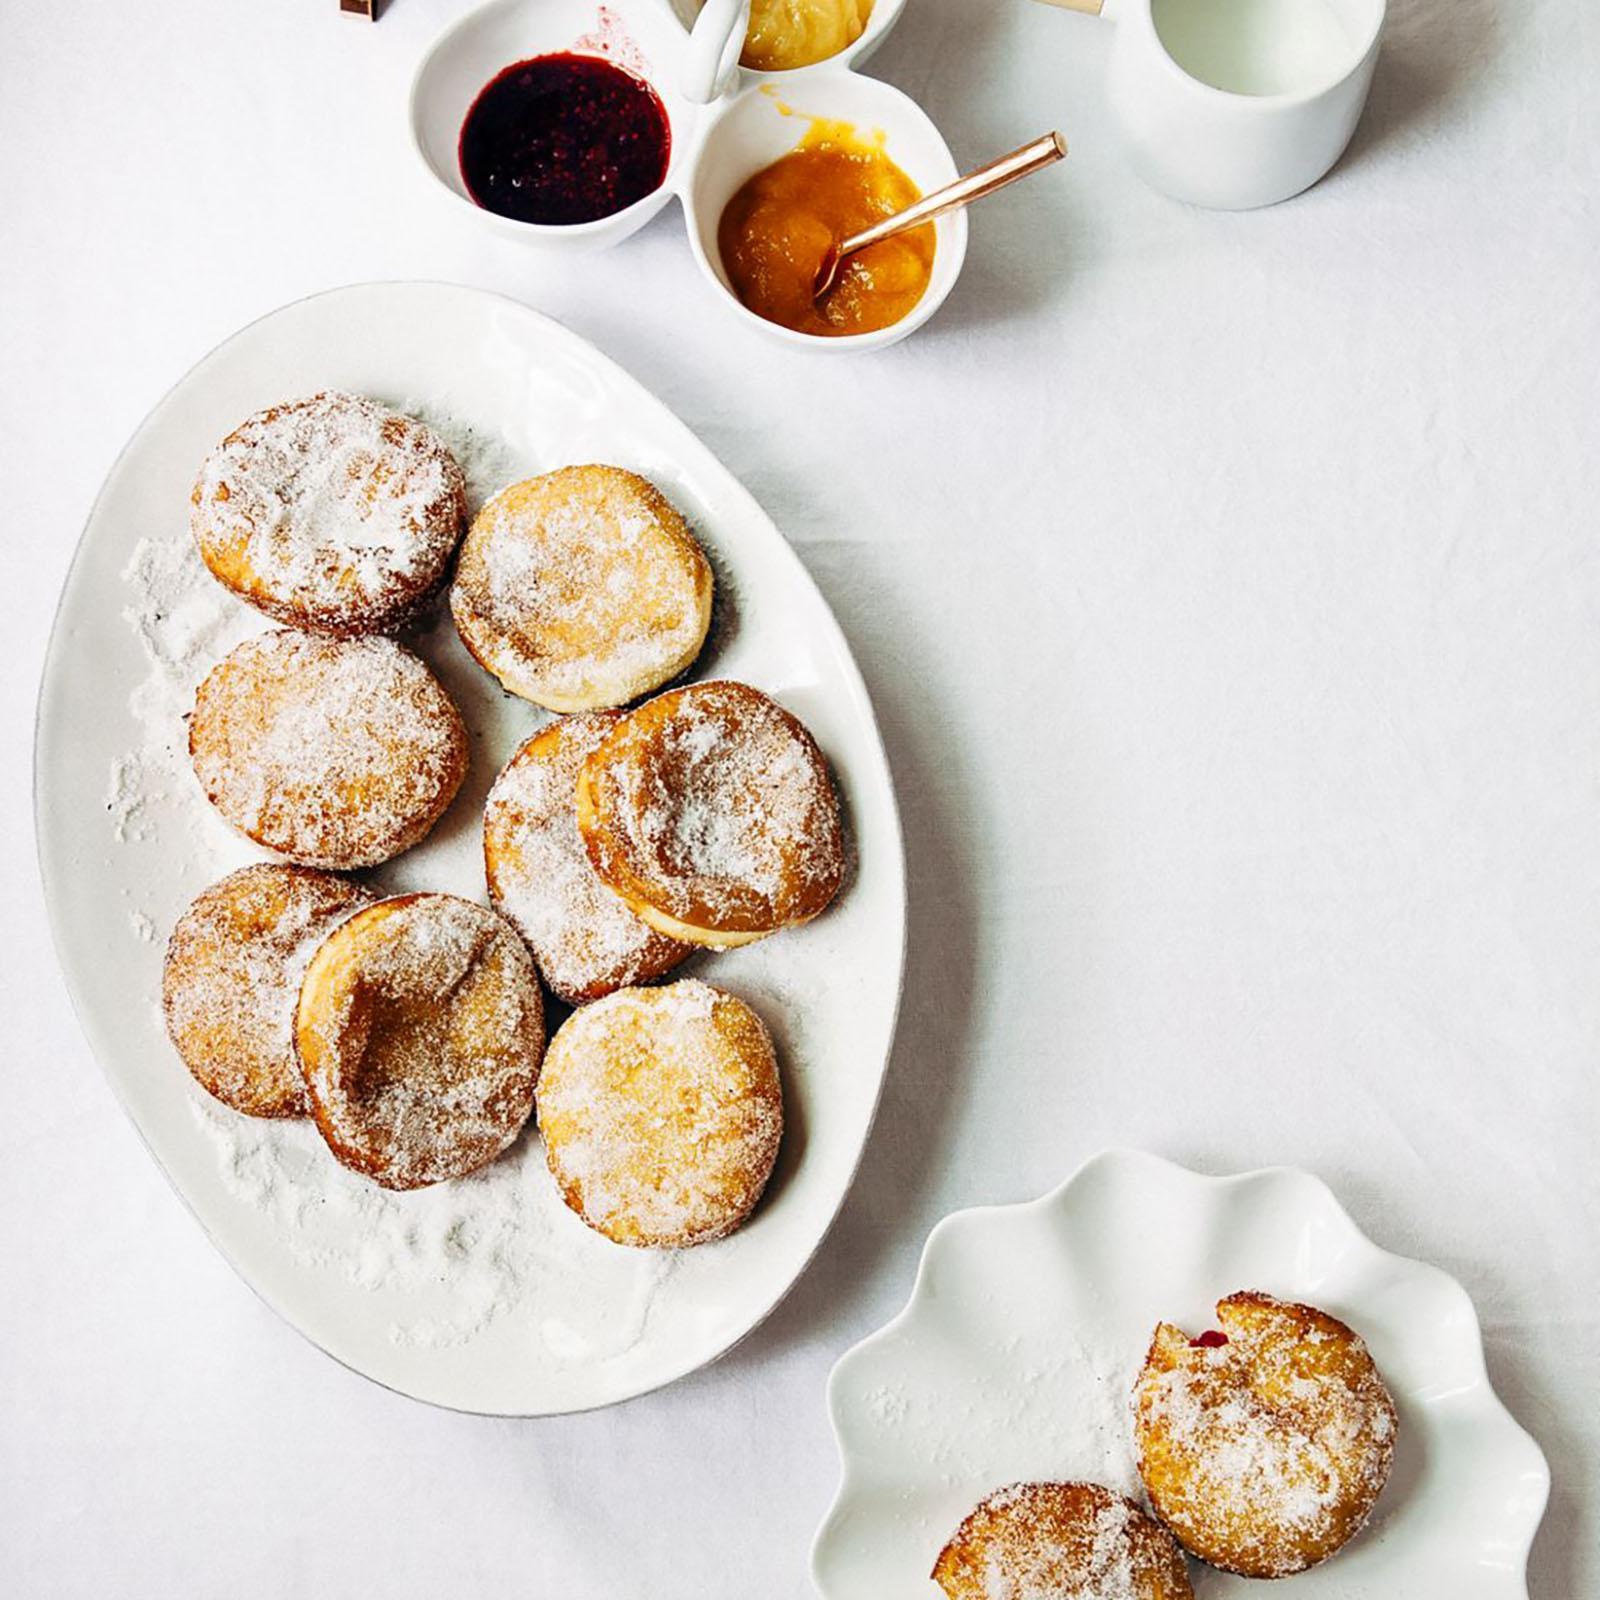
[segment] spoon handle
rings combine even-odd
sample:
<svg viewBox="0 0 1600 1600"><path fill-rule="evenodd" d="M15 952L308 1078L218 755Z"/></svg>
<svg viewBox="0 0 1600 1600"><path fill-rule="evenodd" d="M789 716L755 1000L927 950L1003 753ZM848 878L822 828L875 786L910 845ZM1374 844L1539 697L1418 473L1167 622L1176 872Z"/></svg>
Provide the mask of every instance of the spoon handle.
<svg viewBox="0 0 1600 1600"><path fill-rule="evenodd" d="M910 207L842 240L836 254L842 258L877 242L923 224L997 190L1065 157L1067 146L1059 132L1051 132L929 194Z"/></svg>

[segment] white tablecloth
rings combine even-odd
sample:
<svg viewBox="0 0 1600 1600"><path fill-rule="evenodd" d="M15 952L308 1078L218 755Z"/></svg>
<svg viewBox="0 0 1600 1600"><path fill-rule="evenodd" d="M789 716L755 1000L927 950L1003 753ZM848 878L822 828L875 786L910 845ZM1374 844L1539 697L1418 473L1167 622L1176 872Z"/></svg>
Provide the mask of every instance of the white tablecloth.
<svg viewBox="0 0 1600 1600"><path fill-rule="evenodd" d="M1397 0L1367 122L1335 176L1290 206L1238 217L1185 210L1139 187L1116 154L1102 106L1103 28L1022 0L915 0L873 69L919 97L969 164L1058 124L1075 147L1070 166L983 206L959 289L935 323L892 353L850 361L791 356L735 325L696 276L676 214L612 255L566 264L492 238L425 192L401 134L408 71L457 0L398 0L376 28L338 15L333 0L67 6L0 0L0 494L12 644L3 695L7 1064L0 1116L0 1591L21 1596L541 1594L575 1600L806 1595L806 1547L836 1478L821 1389L831 1361L902 1304L925 1232L952 1207L1034 1196L1105 1144L1138 1144L1212 1171L1288 1162L1324 1175L1376 1239L1460 1276L1482 1312L1492 1379L1552 1459L1556 1492L1532 1562L1537 1600L1597 1593L1600 970L1600 433L1600 10L1589 0ZM785 529L836 608L876 698L905 808L913 919L907 1000L882 1110L855 1189L817 1261L771 1321L721 1365L613 1412L539 1424L449 1416L379 1390L327 1360L266 1311L213 1251L146 1156L79 1038L50 950L30 845L28 748L39 661L75 537L108 462L155 398L210 346L260 311L330 284L375 277L441 277L508 291L563 319L633 370L709 441Z"/></svg>

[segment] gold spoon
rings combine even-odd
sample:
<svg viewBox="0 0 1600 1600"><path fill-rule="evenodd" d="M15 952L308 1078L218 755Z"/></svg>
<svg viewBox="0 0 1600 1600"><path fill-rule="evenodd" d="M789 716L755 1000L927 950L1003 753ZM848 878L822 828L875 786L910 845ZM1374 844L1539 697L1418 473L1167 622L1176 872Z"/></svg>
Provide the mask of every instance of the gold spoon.
<svg viewBox="0 0 1600 1600"><path fill-rule="evenodd" d="M921 198L915 204L868 227L831 246L817 272L813 286L813 301L822 302L835 286L844 260L862 249L916 227L989 194L1058 161L1067 154L1067 146L1059 132L1051 132Z"/></svg>

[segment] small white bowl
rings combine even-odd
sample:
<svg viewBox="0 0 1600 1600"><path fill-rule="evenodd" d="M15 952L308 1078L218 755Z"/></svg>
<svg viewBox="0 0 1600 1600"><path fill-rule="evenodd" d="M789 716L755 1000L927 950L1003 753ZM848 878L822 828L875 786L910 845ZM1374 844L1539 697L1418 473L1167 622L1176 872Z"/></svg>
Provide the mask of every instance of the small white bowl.
<svg viewBox="0 0 1600 1600"><path fill-rule="evenodd" d="M608 28L598 28L595 0L491 0L450 25L426 52L413 79L409 100L411 138L427 172L447 194L496 233L551 249L580 252L610 247L635 233L659 213L675 195L696 152L703 109L677 93L684 36L677 15L661 0L636 0L603 8L618 20ZM588 223L564 225L539 224L503 216L479 205L469 193L459 165L461 127L478 94L499 73L516 62L559 51L605 58L647 80L667 113L671 141L668 167L661 187L620 211Z"/></svg>
<svg viewBox="0 0 1600 1600"><path fill-rule="evenodd" d="M886 153L925 193L960 176L948 147L932 122L914 101L887 83L855 73L811 68L787 74L781 97L765 84L753 84L724 104L707 128L683 194L690 245L703 274L740 320L784 344L820 351L848 352L886 347L906 337L934 315L954 287L965 259L969 229L965 210L948 214L936 221L936 248L931 277L923 296L902 319L878 331L832 337L797 332L764 319L742 305L730 284L718 248L718 228L726 203L751 176L796 147L811 119L838 119L854 125L868 140L882 134Z"/></svg>
<svg viewBox="0 0 1600 1600"><path fill-rule="evenodd" d="M595 0L490 0L447 28L425 54L413 80L409 102L411 140L428 176L450 202L499 235L547 249L575 252L608 248L639 230L677 196L685 207L691 249L709 283L742 322L787 345L844 353L885 347L905 337L933 316L952 290L965 258L969 224L963 211L938 219L932 279L918 304L901 321L876 332L830 338L794 332L760 318L743 306L730 288L717 247L718 224L727 201L749 177L799 144L810 118L852 123L869 139L882 132L887 153L925 193L959 176L949 147L924 111L898 89L850 70L876 48L903 10L906 0L877 0L867 28L853 46L816 66L775 73L736 72L734 90L707 106L697 105L681 92L695 0L611 0L596 17ZM577 225L540 225L502 216L473 201L459 167L460 127L482 88L513 62L561 51L600 56L647 79L667 112L672 143L662 187L609 217Z"/></svg>
<svg viewBox="0 0 1600 1600"><path fill-rule="evenodd" d="M855 42L833 55L809 66L773 71L759 71L738 65L734 87L746 87L754 83L772 82L788 85L800 74L824 70L853 69L859 67L877 50L904 10L907 0L875 0L863 32ZM690 30L701 13L704 0L668 0L686 30ZM727 40L719 40L707 51L713 61L722 56Z"/></svg>

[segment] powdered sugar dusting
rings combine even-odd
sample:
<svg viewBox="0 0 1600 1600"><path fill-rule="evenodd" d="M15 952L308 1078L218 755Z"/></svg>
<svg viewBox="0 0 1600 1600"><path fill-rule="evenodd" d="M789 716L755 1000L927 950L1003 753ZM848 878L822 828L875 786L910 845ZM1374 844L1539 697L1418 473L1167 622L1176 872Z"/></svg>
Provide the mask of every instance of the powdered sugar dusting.
<svg viewBox="0 0 1600 1600"><path fill-rule="evenodd" d="M1012 1484L988 1496L967 1516L940 1557L934 1575L952 1600L1191 1600L1192 1593L1183 1562L1169 1536L1126 1499L1096 1484L1077 1482L1032 1482Z"/></svg>
<svg viewBox="0 0 1600 1600"><path fill-rule="evenodd" d="M421 661L388 638L323 639L285 630L250 639L232 651L201 685L190 724L190 744L196 775L221 814L255 841L297 862L342 869L373 865L418 842L447 806L465 773L468 740L457 709Z"/></svg>
<svg viewBox="0 0 1600 1600"><path fill-rule="evenodd" d="M143 731L140 746L112 762L105 801L117 842L153 842L156 832L150 813L157 807L184 820L189 858L237 865L240 853L226 824L201 800L188 755L186 724L196 687L214 661L242 640L263 630L263 620L210 579L190 539L181 532L165 539L140 538L135 544L123 575L129 586L130 601L121 614L138 640L148 666L145 676L129 691L128 706Z"/></svg>
<svg viewBox="0 0 1600 1600"><path fill-rule="evenodd" d="M491 892L497 908L514 923L532 948L546 982L558 995L572 1002L591 1000L613 990L661 976L692 953L692 948L659 934L633 914L594 872L578 829L575 802L577 779L585 759L603 740L617 719L615 713L601 712L564 718L520 749L495 782L485 810L485 846Z"/></svg>
<svg viewBox="0 0 1600 1600"><path fill-rule="evenodd" d="M586 1364L623 1354L642 1338L655 1299L674 1269L672 1255L621 1251L570 1215L549 1180L538 1144L531 1133L491 1166L449 1184L403 1194L387 1191L331 1162L323 1142L309 1123L263 1122L240 1118L195 1096L195 1121L216 1147L219 1170L227 1189L264 1220L296 1260L373 1297L389 1316L389 1337L399 1345L453 1348L479 1339L498 1327L537 1346L557 1365Z"/></svg>
<svg viewBox="0 0 1600 1600"><path fill-rule="evenodd" d="M1319 1311L1244 1292L1218 1303L1218 1319L1227 1341L1210 1347L1190 1343L1180 1330L1164 1324L1158 1330L1133 1398L1144 1477L1155 1504L1192 1549L1218 1564L1263 1577L1287 1575L1331 1554L1362 1525L1387 1477L1392 1458L1395 1412L1359 1337Z"/></svg>
<svg viewBox="0 0 1600 1600"><path fill-rule="evenodd" d="M741 1002L692 978L654 989L625 989L576 1013L564 1024L550 1048L540 1093L539 1116L551 1169L572 1203L591 1224L620 1242L649 1245L701 1243L724 1235L744 1219L767 1183L782 1132L782 1104L771 1041L759 1019Z"/></svg>
<svg viewBox="0 0 1600 1600"><path fill-rule="evenodd" d="M343 632L388 627L411 613L439 583L461 531L465 492L461 469L431 429L364 397L329 392L268 408L240 424L203 462L193 494L192 530L207 564L224 583L269 615L294 625Z"/></svg>
<svg viewBox="0 0 1600 1600"><path fill-rule="evenodd" d="M199 1082L234 1109L252 1115L303 1115L307 1108L293 1041L294 1012L301 980L316 948L336 924L371 897L361 885L310 869L262 863L238 870L199 895L171 934L164 970L164 1002L170 1036Z"/></svg>
<svg viewBox="0 0 1600 1600"><path fill-rule="evenodd" d="M842 831L826 765L804 728L770 698L740 683L710 682L672 691L651 702L620 728L587 770L599 820L591 837L598 868L613 885L635 889L640 899L683 922L715 930L765 932L818 913L830 900L843 874Z"/></svg>
<svg viewBox="0 0 1600 1600"><path fill-rule="evenodd" d="M680 515L648 481L620 469L594 465L564 469L505 488L484 506L472 523L452 585L451 611L472 653L513 692L563 711L624 704L668 680L694 660L709 622L710 568Z"/></svg>
<svg viewBox="0 0 1600 1600"><path fill-rule="evenodd" d="M465 505L468 519L475 517L485 502L525 473L527 458L497 431L474 424L446 406L428 397L407 397L398 408L423 423L441 439L463 472L465 487Z"/></svg>
<svg viewBox="0 0 1600 1600"><path fill-rule="evenodd" d="M460 1176L492 1160L511 1144L530 1114L544 1037L541 1000L533 964L513 929L491 911L452 895L428 894L388 900L349 920L318 953L302 988L298 1019L299 1051L316 1120L339 1158L393 1188L414 1188Z"/></svg>

